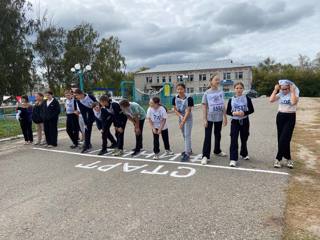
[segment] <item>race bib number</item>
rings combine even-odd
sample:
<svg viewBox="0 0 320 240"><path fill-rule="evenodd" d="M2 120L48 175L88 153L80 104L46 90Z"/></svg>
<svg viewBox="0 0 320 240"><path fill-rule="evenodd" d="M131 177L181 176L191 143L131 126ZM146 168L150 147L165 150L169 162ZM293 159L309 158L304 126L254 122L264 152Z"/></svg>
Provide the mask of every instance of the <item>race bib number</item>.
<svg viewBox="0 0 320 240"><path fill-rule="evenodd" d="M218 94L208 94L207 96L208 108L210 113L217 112L222 112L224 109L224 99L222 94L220 93L216 93Z"/></svg>

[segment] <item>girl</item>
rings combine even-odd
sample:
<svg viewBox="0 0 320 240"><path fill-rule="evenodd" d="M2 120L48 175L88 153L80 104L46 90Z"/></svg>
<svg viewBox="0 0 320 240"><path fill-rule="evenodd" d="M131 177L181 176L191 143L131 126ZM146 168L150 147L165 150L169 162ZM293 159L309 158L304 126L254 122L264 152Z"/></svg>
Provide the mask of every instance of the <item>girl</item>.
<svg viewBox="0 0 320 240"><path fill-rule="evenodd" d="M140 152L143 147L143 128L146 116L146 112L145 111L139 104L134 102L130 102L126 99L124 99L119 102L121 108L123 112L133 124L136 138L136 146L133 150L132 156L136 155Z"/></svg>
<svg viewBox="0 0 320 240"><path fill-rule="evenodd" d="M160 103L160 98L156 97L154 97L150 100L149 105L149 107L147 111L147 115L146 117L148 120L153 133L154 155L153 159L158 161L159 157L160 148L159 143L159 136L161 133L165 149L166 156L167 155L172 155L173 153L170 149L169 138L167 122L167 114L166 110Z"/></svg>
<svg viewBox="0 0 320 240"><path fill-rule="evenodd" d="M278 150L274 164L274 168L281 168L281 162L282 158L287 159L287 168L293 168L293 161L291 160L290 145L291 140L293 132L295 126L297 105L299 98L299 90L292 81L285 79L279 81L277 85L275 85L274 89L270 97L270 102L272 103L279 100L278 114L276 118L278 142Z"/></svg>
<svg viewBox="0 0 320 240"><path fill-rule="evenodd" d="M22 96L21 99L21 104L18 103L17 110L20 111L19 120L20 124L23 134L25 141L25 145L31 144L33 141L32 122L32 107L29 103L28 96Z"/></svg>
<svg viewBox="0 0 320 240"><path fill-rule="evenodd" d="M206 165L210 158L211 146L211 139L213 124L214 126L214 133L215 139L214 154L218 156L225 157L226 153L222 152L220 146L222 125L227 126L227 119L225 111L224 100L224 92L221 90L219 90L220 79L219 79L218 75L213 75L210 79L210 87L204 94L202 99L203 113L203 118L205 130L205 136L202 153L202 157L201 164Z"/></svg>
<svg viewBox="0 0 320 240"><path fill-rule="evenodd" d="M44 97L42 93L36 93L35 98L36 100L33 108L32 119L35 124L36 124L37 136L37 142L33 145L38 145L43 144L42 141L43 129L44 131L43 122L42 115L43 115L42 111L43 105L42 107L43 101L43 97Z"/></svg>
<svg viewBox="0 0 320 240"><path fill-rule="evenodd" d="M192 114L191 112L194 105L193 97L189 97L185 95L185 84L181 83L180 83L178 84L177 84L176 88L178 95L174 97L172 101L172 105L174 106L174 110L179 119L179 127L181 130L183 135L184 141L184 152L182 152L181 156L181 160L182 162L189 161L191 153L192 153L191 142L191 133L193 122Z"/></svg>
<svg viewBox="0 0 320 240"><path fill-rule="evenodd" d="M231 129L230 134L231 138L230 151L230 166L235 167L238 160L238 138L240 132L241 147L240 154L244 160L249 160L249 157L247 147L247 142L249 135L249 114L253 114L254 110L251 99L247 96L243 95L244 86L242 82L239 82L234 85L235 96L229 99L226 113L231 116Z"/></svg>
<svg viewBox="0 0 320 240"><path fill-rule="evenodd" d="M66 90L68 91L65 91L66 102L65 103L65 107L67 119L66 120L66 130L73 144L73 145L70 146L71 149L77 148L78 146L78 140L80 128L79 124L79 120L77 114L75 113L76 109L76 102L71 91L70 90Z"/></svg>

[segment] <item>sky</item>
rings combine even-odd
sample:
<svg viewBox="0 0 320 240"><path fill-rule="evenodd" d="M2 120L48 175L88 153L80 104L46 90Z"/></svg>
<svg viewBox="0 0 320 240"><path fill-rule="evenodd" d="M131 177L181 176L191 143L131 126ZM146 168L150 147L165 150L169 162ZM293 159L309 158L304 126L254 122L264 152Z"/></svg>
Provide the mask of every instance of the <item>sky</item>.
<svg viewBox="0 0 320 240"><path fill-rule="evenodd" d="M69 29L83 22L90 22L95 29L99 31L101 37L117 36L121 41L121 53L126 57L127 71L133 71L143 66L152 67L159 64L194 62L204 62L222 59L232 59L239 62L255 64L270 56L278 62L296 64L299 54L306 55L313 59L320 50L320 0L314 0L219 0L67 0L30 0L36 13L41 15L47 8L49 16L55 24Z"/></svg>

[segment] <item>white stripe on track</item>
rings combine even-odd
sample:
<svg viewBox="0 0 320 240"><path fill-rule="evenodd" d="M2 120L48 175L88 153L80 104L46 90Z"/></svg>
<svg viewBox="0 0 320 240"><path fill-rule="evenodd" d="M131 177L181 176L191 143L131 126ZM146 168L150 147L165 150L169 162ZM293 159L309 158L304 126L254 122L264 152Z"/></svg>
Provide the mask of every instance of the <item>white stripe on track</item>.
<svg viewBox="0 0 320 240"><path fill-rule="evenodd" d="M94 155L87 153L69 152L67 151L50 149L38 148L35 147L32 149L37 150L49 152L62 153L72 155L83 156L88 157L99 158L112 159L130 161L150 162L159 163L166 163L182 165L188 165L200 167L213 168L230 170L251 172L264 173L282 175L288 176L289 174L290 173L275 171L258 169L254 169L237 167L233 167L214 165L202 165L197 163L187 162L180 162L165 160L156 160L137 158L128 158L113 156L104 156Z"/></svg>

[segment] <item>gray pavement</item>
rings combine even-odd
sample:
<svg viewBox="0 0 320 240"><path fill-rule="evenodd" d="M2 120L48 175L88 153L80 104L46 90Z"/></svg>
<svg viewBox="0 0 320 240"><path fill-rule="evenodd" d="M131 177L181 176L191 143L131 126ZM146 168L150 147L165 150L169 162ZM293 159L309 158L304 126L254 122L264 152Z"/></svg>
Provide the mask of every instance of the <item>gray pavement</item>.
<svg viewBox="0 0 320 240"><path fill-rule="evenodd" d="M204 136L200 108L195 109L195 118L193 132L193 163L178 163L180 153L183 149L181 134L177 128L177 120L174 114L169 115L169 130L172 149L178 155L167 157L163 156L159 161L152 161L152 136L151 131L146 124L144 135L144 154L133 158L128 154L121 158L108 155L101 157L96 155L100 145L100 134L95 130L93 137L93 152L83 155L79 154L79 150L70 150L67 135L59 133L59 147L54 149L38 149L31 146L23 146L21 140L0 144L0 239L281 239L283 214L288 176L285 169L274 171L272 164L276 150L276 135L275 122L276 106L270 105L266 99L254 99L255 113L251 118L251 134L248 144L251 161L240 161L240 166L236 169L228 168L228 158L213 157L209 166L198 165ZM125 148L129 150L134 146L133 128L130 124L126 130ZM222 139L222 150L228 152L230 126L223 128Z"/></svg>

